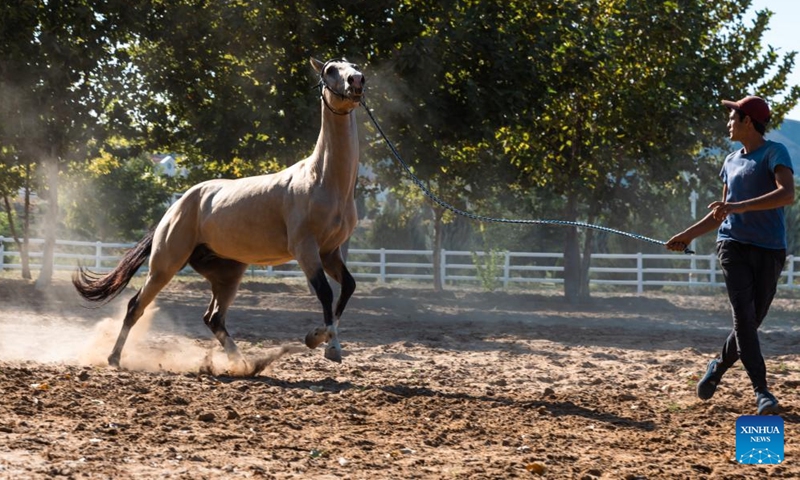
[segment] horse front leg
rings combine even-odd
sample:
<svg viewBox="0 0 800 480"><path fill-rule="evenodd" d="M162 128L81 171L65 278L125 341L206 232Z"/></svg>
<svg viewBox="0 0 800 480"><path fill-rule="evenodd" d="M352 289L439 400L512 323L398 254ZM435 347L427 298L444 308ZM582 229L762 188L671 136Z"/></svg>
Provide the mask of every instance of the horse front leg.
<svg viewBox="0 0 800 480"><path fill-rule="evenodd" d="M340 363L342 350L338 337L338 330L333 321L333 291L326 277L318 251L314 243L313 248L308 247L299 250L295 256L322 306L324 326L313 329L306 335L305 340L307 347L314 349L322 343L328 342L325 352L325 358Z"/></svg>
<svg viewBox="0 0 800 480"><path fill-rule="evenodd" d="M342 350L338 337L338 322L333 323L333 291L325 276L324 270L320 267L314 275L309 278L309 281L316 294L318 299L322 305L323 311L324 326L315 328L308 333L305 338L305 342L308 347L312 349L316 348L320 343L328 342L324 356L328 359L340 363Z"/></svg>
<svg viewBox="0 0 800 480"><path fill-rule="evenodd" d="M341 285L340 292L335 311L333 324L329 330L331 337L328 342L328 346L325 351L325 357L332 361L341 362L341 346L338 339L338 330L340 320L346 305L355 290L356 282L345 266L340 249L336 250L322 257L322 261L324 270L328 275ZM322 275L323 281L326 275Z"/></svg>
<svg viewBox="0 0 800 480"><path fill-rule="evenodd" d="M334 313L335 321L337 326L345 308L348 302L355 290L356 286L355 280L346 267L341 250L337 249L326 256L322 257L323 267L328 275L341 285L340 293Z"/></svg>

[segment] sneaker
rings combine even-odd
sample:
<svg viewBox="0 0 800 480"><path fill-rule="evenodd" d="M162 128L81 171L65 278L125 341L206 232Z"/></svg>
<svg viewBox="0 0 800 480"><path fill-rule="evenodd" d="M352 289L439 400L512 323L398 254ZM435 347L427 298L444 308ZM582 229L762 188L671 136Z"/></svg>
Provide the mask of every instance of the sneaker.
<svg viewBox="0 0 800 480"><path fill-rule="evenodd" d="M757 393L756 397L757 411L757 415L764 415L773 414L777 413L778 409L778 400L769 392L764 392L762 393Z"/></svg>
<svg viewBox="0 0 800 480"><path fill-rule="evenodd" d="M716 359L712 359L708 364L707 371L697 384L697 396L703 400L709 400L713 396L718 385L721 379L722 373L719 367L719 361Z"/></svg>

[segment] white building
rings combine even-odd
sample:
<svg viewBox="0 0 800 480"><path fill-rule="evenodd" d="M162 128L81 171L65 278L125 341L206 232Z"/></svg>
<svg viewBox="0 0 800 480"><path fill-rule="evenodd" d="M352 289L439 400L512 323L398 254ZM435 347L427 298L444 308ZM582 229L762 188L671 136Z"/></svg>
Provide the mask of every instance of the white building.
<svg viewBox="0 0 800 480"><path fill-rule="evenodd" d="M174 177L178 175L184 178L187 174L186 168L178 166L175 157L169 154L155 154L151 156L151 161L155 164L157 174L170 177Z"/></svg>

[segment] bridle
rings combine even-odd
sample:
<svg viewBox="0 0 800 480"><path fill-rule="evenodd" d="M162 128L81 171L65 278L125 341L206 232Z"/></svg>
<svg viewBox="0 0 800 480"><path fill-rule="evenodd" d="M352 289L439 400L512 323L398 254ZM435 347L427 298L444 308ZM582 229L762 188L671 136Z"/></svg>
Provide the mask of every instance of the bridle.
<svg viewBox="0 0 800 480"><path fill-rule="evenodd" d="M318 84L313 88L319 88L320 92L320 97L328 110L333 113L340 116L346 116L352 113L355 109L349 111L344 113L335 110L328 102L324 94L324 90L326 89L336 96L343 100L349 98L344 94L330 87L325 80L325 73L329 64L336 62L346 62L346 60L339 58L326 61L321 69L319 74L320 78Z"/></svg>

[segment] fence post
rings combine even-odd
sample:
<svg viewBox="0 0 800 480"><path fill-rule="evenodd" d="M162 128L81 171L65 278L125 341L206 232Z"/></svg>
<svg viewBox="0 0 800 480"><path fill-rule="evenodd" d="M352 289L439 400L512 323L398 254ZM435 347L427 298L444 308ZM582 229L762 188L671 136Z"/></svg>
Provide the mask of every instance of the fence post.
<svg viewBox="0 0 800 480"><path fill-rule="evenodd" d="M441 258L440 271L442 283L442 288L444 288L447 279L446 274L447 266L446 251L443 247L441 250Z"/></svg>
<svg viewBox="0 0 800 480"><path fill-rule="evenodd" d="M787 273L787 284L790 289L794 288L794 255L789 255L787 259L788 268ZM0 259L0 265L2 265L2 259ZM2 251L0 248L0 252Z"/></svg>
<svg viewBox="0 0 800 480"><path fill-rule="evenodd" d="M510 252L505 250L504 255L505 259L504 260L503 286L505 290L508 286L510 275Z"/></svg>
<svg viewBox="0 0 800 480"><path fill-rule="evenodd" d="M102 243L99 241L96 242L95 251L95 271L99 271L101 267L102 263L101 259L102 255Z"/></svg>
<svg viewBox="0 0 800 480"><path fill-rule="evenodd" d="M711 254L709 258L710 281L711 285L712 286L716 286L716 255Z"/></svg>
<svg viewBox="0 0 800 480"><path fill-rule="evenodd" d="M4 244L5 240L3 236L0 236L0 271L1 273L4 269Z"/></svg>
<svg viewBox="0 0 800 480"><path fill-rule="evenodd" d="M641 252L637 252L637 294L643 294L643 256Z"/></svg>
<svg viewBox="0 0 800 480"><path fill-rule="evenodd" d="M380 282L384 284L386 283L386 249L381 247L380 254Z"/></svg>

